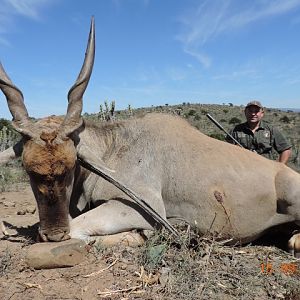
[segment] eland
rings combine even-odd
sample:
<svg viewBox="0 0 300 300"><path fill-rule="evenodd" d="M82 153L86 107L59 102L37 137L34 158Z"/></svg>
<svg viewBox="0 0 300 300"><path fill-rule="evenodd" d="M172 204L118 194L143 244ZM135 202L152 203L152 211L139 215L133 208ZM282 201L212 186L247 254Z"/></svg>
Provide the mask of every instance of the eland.
<svg viewBox="0 0 300 300"><path fill-rule="evenodd" d="M92 71L95 53L95 37L94 20L92 19L85 59L78 78L69 91L67 112L64 117L50 116L34 122L29 116L24 101L22 93L13 83L0 64L0 88L4 94L13 119L13 126L23 137L15 146L0 153L0 163L2 164L21 155L23 166L29 177L31 186L37 203L39 215L39 236L41 241L60 241L72 238L87 240L95 236L109 236L134 230L153 230L159 223L174 228L166 221L172 217L179 217L196 226L200 232L213 232L242 243L253 241L275 226L300 222L300 175L282 163L269 160L245 149L208 137L179 117L163 114L150 114L120 122L107 123L103 122L88 122L82 118L83 95L88 84ZM300 235L296 234L289 241L290 248L296 255L300 250ZM98 172L114 179L110 182ZM142 199L137 203L135 198Z"/></svg>

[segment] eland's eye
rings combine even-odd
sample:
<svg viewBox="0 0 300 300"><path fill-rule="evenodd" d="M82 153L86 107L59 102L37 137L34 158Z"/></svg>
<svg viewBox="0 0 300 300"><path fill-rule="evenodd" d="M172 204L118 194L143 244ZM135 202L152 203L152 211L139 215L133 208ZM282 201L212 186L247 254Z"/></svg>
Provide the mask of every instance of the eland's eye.
<svg viewBox="0 0 300 300"><path fill-rule="evenodd" d="M46 181L47 179L47 175L41 174L39 174L35 172L28 172L29 177L35 181L35 182L39 182L41 183Z"/></svg>

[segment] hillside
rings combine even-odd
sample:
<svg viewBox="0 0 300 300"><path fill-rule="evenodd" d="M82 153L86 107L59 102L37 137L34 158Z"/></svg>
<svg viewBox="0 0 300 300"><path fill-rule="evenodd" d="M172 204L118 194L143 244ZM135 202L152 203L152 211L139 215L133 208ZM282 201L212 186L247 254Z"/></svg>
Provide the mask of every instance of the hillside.
<svg viewBox="0 0 300 300"><path fill-rule="evenodd" d="M227 132L236 125L235 124L245 121L244 110L244 106L235 106L231 104L226 105L208 104L197 104L183 103L178 105L168 105L152 107L124 110L114 111L114 119L125 119L133 116L137 116L153 112L160 112L176 114L186 119L195 127L202 132L212 137L222 140L224 141L225 133L218 128L207 118L206 114L208 113L218 121ZM266 108L265 113L264 120L277 127L281 130L293 145L292 154L288 165L299 172L300 170L300 112L297 112L289 110L286 111L272 108ZM106 119L110 113L108 108L106 111L94 114L85 114L85 117L96 120Z"/></svg>

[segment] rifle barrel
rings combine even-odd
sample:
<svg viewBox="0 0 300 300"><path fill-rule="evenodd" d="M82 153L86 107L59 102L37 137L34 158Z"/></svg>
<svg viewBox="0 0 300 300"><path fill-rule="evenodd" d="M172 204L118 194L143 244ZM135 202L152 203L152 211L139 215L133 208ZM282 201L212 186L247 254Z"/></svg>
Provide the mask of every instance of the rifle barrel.
<svg viewBox="0 0 300 300"><path fill-rule="evenodd" d="M205 115L220 129L228 136L238 145L243 148L244 148L230 133L225 130L221 124L217 121L208 113Z"/></svg>

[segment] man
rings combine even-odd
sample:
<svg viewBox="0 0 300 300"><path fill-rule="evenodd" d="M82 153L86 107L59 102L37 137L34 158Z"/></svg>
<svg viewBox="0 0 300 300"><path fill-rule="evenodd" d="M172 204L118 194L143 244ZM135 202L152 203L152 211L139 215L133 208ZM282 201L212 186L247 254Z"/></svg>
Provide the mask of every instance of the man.
<svg viewBox="0 0 300 300"><path fill-rule="evenodd" d="M278 161L286 164L291 154L291 145L284 136L277 128L272 126L266 122L262 120L264 115L264 109L262 105L259 101L250 101L246 106L245 110L246 122L238 125L229 133L245 148L255 152L268 158L273 159L274 150L276 150L279 155ZM226 141L235 144L237 143L231 139L229 135L226 137Z"/></svg>

